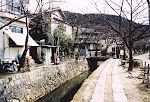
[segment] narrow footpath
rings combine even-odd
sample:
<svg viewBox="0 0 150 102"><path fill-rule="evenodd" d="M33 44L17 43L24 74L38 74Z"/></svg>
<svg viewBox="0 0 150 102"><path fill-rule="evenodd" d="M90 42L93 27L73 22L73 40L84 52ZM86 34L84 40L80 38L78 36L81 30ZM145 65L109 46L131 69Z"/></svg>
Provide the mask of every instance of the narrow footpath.
<svg viewBox="0 0 150 102"><path fill-rule="evenodd" d="M108 60L101 64L89 77L82 85L82 87L78 90L77 94L76 94L71 102L128 102L128 100L124 91L123 86L120 79L118 68L119 60L117 59L108 59Z"/></svg>
<svg viewBox="0 0 150 102"><path fill-rule="evenodd" d="M98 79L98 81L95 88L93 95L90 101L91 102L109 102L107 101L112 102L128 102L127 98L124 92L122 84L120 80L120 78L118 74L118 59L111 59L105 67L101 73ZM111 83L109 83L110 81L111 79ZM107 79L108 78L110 79Z"/></svg>

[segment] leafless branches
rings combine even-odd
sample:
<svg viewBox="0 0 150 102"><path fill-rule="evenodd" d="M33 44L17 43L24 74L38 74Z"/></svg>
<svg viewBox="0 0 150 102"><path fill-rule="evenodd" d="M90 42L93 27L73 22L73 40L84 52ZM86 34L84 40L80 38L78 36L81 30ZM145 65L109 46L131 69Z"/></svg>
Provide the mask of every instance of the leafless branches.
<svg viewBox="0 0 150 102"><path fill-rule="evenodd" d="M8 2L2 1L0 2L2 2L0 6L1 12L6 12L10 13L11 10L14 10L13 5L14 5L18 6L18 10L19 14L14 13L14 15L17 15L13 18L11 18L10 22L6 22L0 21L1 22L3 23L0 28L0 30L4 28L6 26L7 26L13 22L21 19L26 17L27 16L26 13L28 13L28 17L33 16L40 15L38 14L43 15L44 13L48 8L50 10L47 11L51 12L53 11L51 7L50 9L50 6L47 8L46 9L45 11L43 10L44 6L47 4L52 5L50 4L56 2L60 2L61 1L51 0L46 1L48 2L43 2L43 0L35 0L35 1L37 5L34 4L35 8L35 10L31 12L29 11L28 7L32 5L30 4L29 6L28 2L30 1L25 2L27 1L21 0L17 1L17 3L11 0L6 1ZM9 7L13 8L9 11L8 12L8 7Z"/></svg>
<svg viewBox="0 0 150 102"><path fill-rule="evenodd" d="M104 14L105 21L109 26L110 30L111 29L118 34L118 35L122 40L123 42L127 47L129 51L130 59L129 70L132 70L133 63L132 58L132 51L134 43L139 40L143 39L147 37L150 37L149 30L150 30L148 26L145 25L148 19L144 19L146 18L143 16L145 16L144 12L149 10L148 9L147 1L139 0L121 0L117 1L111 0L104 0L107 6L109 6L114 13L118 16L118 21L114 21L113 24L105 17L105 15ZM98 7L97 3L93 3L95 8L101 13L101 12ZM136 21L140 21L140 23L135 23ZM148 18L148 14L147 17Z"/></svg>

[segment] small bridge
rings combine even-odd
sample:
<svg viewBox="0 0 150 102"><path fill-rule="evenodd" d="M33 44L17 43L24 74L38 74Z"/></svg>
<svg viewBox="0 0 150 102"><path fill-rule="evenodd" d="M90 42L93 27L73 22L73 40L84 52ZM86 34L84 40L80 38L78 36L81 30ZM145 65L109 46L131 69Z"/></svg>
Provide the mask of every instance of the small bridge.
<svg viewBox="0 0 150 102"><path fill-rule="evenodd" d="M111 57L102 56L98 56L96 57L88 57L86 58L87 60L91 71L95 71L93 70L97 69L98 65L97 66L97 61L104 61L110 58Z"/></svg>

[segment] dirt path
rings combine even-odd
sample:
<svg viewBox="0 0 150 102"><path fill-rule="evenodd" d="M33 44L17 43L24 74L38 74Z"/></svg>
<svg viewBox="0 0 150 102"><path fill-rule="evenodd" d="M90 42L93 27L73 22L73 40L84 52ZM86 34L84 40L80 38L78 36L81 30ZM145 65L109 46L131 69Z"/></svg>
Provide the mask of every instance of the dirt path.
<svg viewBox="0 0 150 102"><path fill-rule="evenodd" d="M141 70L138 68L134 68L132 72L130 73L127 72L127 66L125 69L121 66L119 66L119 72L121 73L119 73L121 81L123 85L124 90L128 100L128 102L150 102L150 89L146 88L145 84L142 84L142 79L139 78L143 77L141 75Z"/></svg>

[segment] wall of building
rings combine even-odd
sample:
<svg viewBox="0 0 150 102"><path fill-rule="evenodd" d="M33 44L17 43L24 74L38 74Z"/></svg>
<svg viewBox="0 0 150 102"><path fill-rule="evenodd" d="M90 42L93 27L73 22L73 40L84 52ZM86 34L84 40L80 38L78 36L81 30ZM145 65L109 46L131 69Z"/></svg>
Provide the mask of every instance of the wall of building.
<svg viewBox="0 0 150 102"><path fill-rule="evenodd" d="M64 63L65 64L55 65L42 67L31 71L31 72L22 73L11 76L8 77L4 79L0 79L0 102L6 102L4 101L11 102L25 102L37 99L40 97L45 95L45 94L50 92L56 88L72 78L77 75L88 70L89 70L89 68L86 60L82 60L78 61L72 61Z"/></svg>
<svg viewBox="0 0 150 102"><path fill-rule="evenodd" d="M3 54L3 32L4 31L0 30L0 45L1 43L0 48L0 61L3 61L2 60L4 55ZM0 22L0 24L1 25L4 23ZM2 20L1 16L0 18L0 21ZM0 63L1 63L2 62L0 62Z"/></svg>
<svg viewBox="0 0 150 102"><path fill-rule="evenodd" d="M44 54L45 60L44 64L51 64L51 59L52 53L51 48L43 48L40 50L42 50Z"/></svg>
<svg viewBox="0 0 150 102"><path fill-rule="evenodd" d="M9 44L9 36L7 34L3 34L3 31L10 31L11 33L11 28L10 26L20 27L23 28L23 34L26 35L27 33L26 25L23 21L21 22L16 21L12 23L8 26L7 26L0 31L0 39L1 37L0 42L0 59L4 60L6 58L10 58L14 59L19 55L17 54L22 54L22 53L24 49L24 47L10 47ZM3 15L0 16L5 16L5 18L2 17L1 19L0 17L0 21L1 20L7 23L9 22L9 18L8 20L6 17L12 18L16 16L15 15L4 12L4 13L1 12ZM26 54L29 55L29 52ZM2 24L0 23L0 25L4 25ZM9 16L10 15L12 16Z"/></svg>
<svg viewBox="0 0 150 102"><path fill-rule="evenodd" d="M66 35L72 38L72 26L70 26L66 24L65 23L66 29Z"/></svg>
<svg viewBox="0 0 150 102"><path fill-rule="evenodd" d="M6 34L4 34L4 39L3 37L4 41L4 56L3 60L5 60L7 58L11 58L12 60L18 57L18 55L23 53L24 49L24 47L10 47L9 44L9 36ZM29 56L29 51L28 49L27 56Z"/></svg>
<svg viewBox="0 0 150 102"><path fill-rule="evenodd" d="M112 46L109 46L107 50L108 53L111 53L112 51Z"/></svg>
<svg viewBox="0 0 150 102"><path fill-rule="evenodd" d="M56 12L53 13L55 14L51 14L51 34L53 35L55 30L58 26L59 24L63 24L57 21L53 19L56 18L60 20L62 20L61 16L57 10Z"/></svg>
<svg viewBox="0 0 150 102"><path fill-rule="evenodd" d="M11 10L7 8L10 8L10 6L9 7L6 1L8 1L8 0L2 0L0 1L0 16L8 17L8 18L14 18L14 17L18 17L19 15L21 15L21 9L20 9L20 12L16 12L16 10L15 9L12 9ZM30 11L29 4L27 3L25 4L25 9L27 9L28 8L29 11ZM13 3L18 3L18 0L13 0ZM17 5L20 6L20 8L21 8L21 5ZM11 1L9 0L11 2ZM28 1L26 0L26 1ZM31 1L31 0L30 0ZM32 1L33 1L33 0ZM35 4L35 3L34 3ZM23 19L22 20L23 20Z"/></svg>
<svg viewBox="0 0 150 102"><path fill-rule="evenodd" d="M24 47L7 47L9 48L5 48L4 56L4 60L6 58L11 58L13 60L18 57L19 54L22 54L24 49L22 48ZM29 55L29 53L26 54Z"/></svg>
<svg viewBox="0 0 150 102"><path fill-rule="evenodd" d="M58 26L58 22L57 22L53 20L52 19L51 28L51 34L54 35L54 32L55 30Z"/></svg>
<svg viewBox="0 0 150 102"><path fill-rule="evenodd" d="M6 0L1 0L0 6L1 8L0 9L1 11L6 10L6 6L5 3L6 5Z"/></svg>
<svg viewBox="0 0 150 102"><path fill-rule="evenodd" d="M101 43L100 49L105 49L107 45L106 46L106 41L104 40L100 40L100 45Z"/></svg>
<svg viewBox="0 0 150 102"><path fill-rule="evenodd" d="M0 32L0 45L1 43L0 48L0 58L2 61L3 57L3 33L1 29ZM0 61L0 63L1 63L1 62Z"/></svg>

